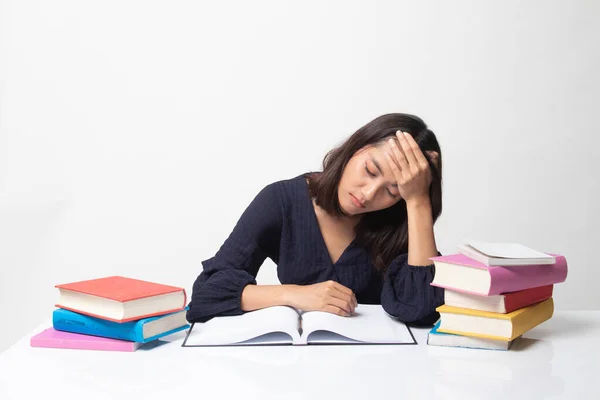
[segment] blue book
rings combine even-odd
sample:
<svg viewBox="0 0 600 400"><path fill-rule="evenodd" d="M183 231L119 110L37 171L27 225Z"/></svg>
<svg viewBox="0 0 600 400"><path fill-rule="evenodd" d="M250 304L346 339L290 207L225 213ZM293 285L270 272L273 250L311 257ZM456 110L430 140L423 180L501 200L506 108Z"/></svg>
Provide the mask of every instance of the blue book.
<svg viewBox="0 0 600 400"><path fill-rule="evenodd" d="M435 346L458 347L478 349L499 350L508 350L516 339L512 341L507 341L483 338L458 335L440 332L438 331L441 321L438 321L428 334L427 344L431 346Z"/></svg>
<svg viewBox="0 0 600 400"><path fill-rule="evenodd" d="M123 340L142 343L146 343L173 333L186 329L190 326L186 319L187 306L184 310L164 315L146 318L134 321L119 323L81 314L64 309L56 309L53 313L53 328L56 330Z"/></svg>

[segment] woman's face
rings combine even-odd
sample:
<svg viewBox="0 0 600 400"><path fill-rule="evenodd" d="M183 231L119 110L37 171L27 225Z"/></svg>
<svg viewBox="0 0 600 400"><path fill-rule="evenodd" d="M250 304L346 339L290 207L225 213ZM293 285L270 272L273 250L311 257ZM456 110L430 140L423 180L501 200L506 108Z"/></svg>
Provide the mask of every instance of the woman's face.
<svg viewBox="0 0 600 400"><path fill-rule="evenodd" d="M401 198L396 184L396 180L389 165L384 153L388 149L387 142L381 144L366 146L356 152L345 167L338 189L338 199L341 207L347 215L356 215L379 210L387 208L397 203Z"/></svg>

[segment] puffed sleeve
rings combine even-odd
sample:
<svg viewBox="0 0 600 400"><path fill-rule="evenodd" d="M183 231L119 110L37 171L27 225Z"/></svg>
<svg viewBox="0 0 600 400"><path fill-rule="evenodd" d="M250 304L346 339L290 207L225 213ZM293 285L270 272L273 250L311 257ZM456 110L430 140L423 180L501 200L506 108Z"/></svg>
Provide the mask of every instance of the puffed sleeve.
<svg viewBox="0 0 600 400"><path fill-rule="evenodd" d="M387 313L398 318L402 321L416 325L433 325L438 319L440 315L434 310L444 302L444 289L430 285L433 279L436 267L432 264L425 266L416 266L408 264L408 253L404 253L394 259L386 271L381 296L381 305Z"/></svg>
<svg viewBox="0 0 600 400"><path fill-rule="evenodd" d="M247 284L256 284L256 276L260 267L268 256L277 263L282 222L282 208L275 183L263 188L243 213L229 236L214 257L202 262L203 270L196 280L193 286L191 299L186 317L189 322L204 322L215 316L229 316L242 314L241 305L241 294Z"/></svg>

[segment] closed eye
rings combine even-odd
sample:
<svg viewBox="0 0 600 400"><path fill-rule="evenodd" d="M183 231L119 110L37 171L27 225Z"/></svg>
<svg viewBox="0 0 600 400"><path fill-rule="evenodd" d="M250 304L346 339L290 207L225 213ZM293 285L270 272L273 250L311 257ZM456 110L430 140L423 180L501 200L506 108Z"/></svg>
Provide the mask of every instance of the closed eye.
<svg viewBox="0 0 600 400"><path fill-rule="evenodd" d="M368 169L368 168L365 162L365 169L367 173L371 176L375 177L377 175L373 173Z"/></svg>
<svg viewBox="0 0 600 400"><path fill-rule="evenodd" d="M377 175L371 172L368 167L366 163L365 164L365 170L369 176L376 177ZM392 193L389 189L390 188L386 188L386 190L389 196L393 197L391 198L395 198L399 197L399 196Z"/></svg>

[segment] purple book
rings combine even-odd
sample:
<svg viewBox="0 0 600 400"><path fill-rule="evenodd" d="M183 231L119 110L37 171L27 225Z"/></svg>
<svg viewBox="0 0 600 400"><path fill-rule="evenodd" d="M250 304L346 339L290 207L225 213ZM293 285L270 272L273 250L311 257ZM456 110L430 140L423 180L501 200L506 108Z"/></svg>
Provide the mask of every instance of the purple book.
<svg viewBox="0 0 600 400"><path fill-rule="evenodd" d="M568 270L566 258L562 255L546 253L556 258L556 264L544 265L502 266L487 266L460 253L429 258L435 263L435 274L431 285L453 290L486 296L496 295L564 282L566 279Z"/></svg>
<svg viewBox="0 0 600 400"><path fill-rule="evenodd" d="M53 328L49 328L31 338L30 343L31 347L71 349L110 351L133 352L139 348L142 343L126 341L102 337L72 333L68 332L54 330Z"/></svg>

